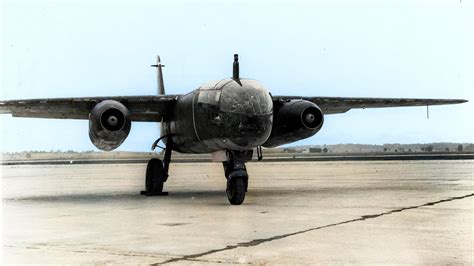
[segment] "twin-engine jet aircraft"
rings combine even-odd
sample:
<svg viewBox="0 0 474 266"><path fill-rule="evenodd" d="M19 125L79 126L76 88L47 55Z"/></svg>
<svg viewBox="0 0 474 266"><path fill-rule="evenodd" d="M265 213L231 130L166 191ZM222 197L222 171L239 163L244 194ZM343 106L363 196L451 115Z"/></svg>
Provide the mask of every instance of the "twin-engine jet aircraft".
<svg viewBox="0 0 474 266"><path fill-rule="evenodd" d="M261 147L274 147L314 136L322 127L325 115L344 113L351 109L454 104L467 102L461 99L358 98L326 97L275 96L257 80L239 78L239 68L238 55L234 55L233 77L210 82L187 94L181 95L165 95L161 63L158 56L157 64L152 66L157 67L159 95L147 96L95 97L18 100L0 101L0 113L10 113L15 117L26 117L64 119L80 119L89 120L89 135L92 142L98 149L109 151L119 147L129 134L132 121L161 122L161 137L151 146L154 150L161 140L165 145L164 159L153 158L147 164L144 194L148 196L166 194L163 190L163 183L167 180L172 150L184 153L212 153L213 161L222 161L227 182L226 190L228 199L231 204L238 205L243 202L248 185L248 177L245 162L251 159L255 148L258 156L261 160Z"/></svg>

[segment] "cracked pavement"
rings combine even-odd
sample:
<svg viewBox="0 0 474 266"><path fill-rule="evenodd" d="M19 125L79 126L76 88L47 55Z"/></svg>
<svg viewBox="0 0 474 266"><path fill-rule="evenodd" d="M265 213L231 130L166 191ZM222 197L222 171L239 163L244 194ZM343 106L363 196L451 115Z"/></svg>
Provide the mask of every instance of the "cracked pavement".
<svg viewBox="0 0 474 266"><path fill-rule="evenodd" d="M249 163L250 185L244 206L231 206L227 204L223 171L219 163L194 163L172 164L170 178L165 186L170 195L166 197L144 197L139 195L146 165L127 164L107 165L72 165L2 166L3 214L3 263L130 263L153 264L237 264L382 263L473 263L473 161L451 161L295 162Z"/></svg>

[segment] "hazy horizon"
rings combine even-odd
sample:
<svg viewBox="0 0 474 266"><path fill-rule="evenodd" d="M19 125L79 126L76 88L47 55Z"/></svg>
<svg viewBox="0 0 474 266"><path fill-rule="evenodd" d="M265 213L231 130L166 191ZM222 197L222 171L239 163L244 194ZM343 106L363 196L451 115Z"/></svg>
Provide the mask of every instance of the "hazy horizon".
<svg viewBox="0 0 474 266"><path fill-rule="evenodd" d="M429 107L430 119L426 119L426 107L353 110L343 114L325 116L325 124L317 135L291 145L314 145L348 143L365 143L370 144L452 142L473 143L473 56L472 49L473 1L394 1L388 2L366 1L264 1L257 4L250 1L219 2L215 1L122 1L91 1L2 1L2 81L1 100L13 99L156 94L156 72L151 66L159 53L165 66L164 72L165 86L167 94L183 94L195 89L207 81L231 76L233 53L240 53L240 76L258 79L275 95L362 97L460 98L470 100L464 104ZM52 120L21 118L0 115L0 125L2 129L1 152L31 150L97 150L88 138L88 120ZM156 123L133 122L129 137L118 150L147 152L160 133Z"/></svg>
<svg viewBox="0 0 474 266"><path fill-rule="evenodd" d="M322 144L299 144L295 145L289 144L271 148L261 147L265 150L293 148L312 147L321 147L325 146L329 147L334 146L377 146L381 147L386 146L398 146L402 147L411 146L428 146L432 145L437 146L444 146L442 145L452 146L463 145L464 150L468 146L474 146L474 143L464 142L431 142L427 143L388 143L380 144L358 143L350 143ZM84 150L76 150L70 149L68 150L29 150L7 151L2 151L2 153L19 153L30 152L47 153L51 152L56 153L56 152L63 153L73 152L75 153L98 152L108 153L119 152L134 152L151 153L151 150L136 151L130 150L122 150L104 151L96 149ZM161 149L156 149L155 152L160 153ZM456 151L455 149L451 151Z"/></svg>

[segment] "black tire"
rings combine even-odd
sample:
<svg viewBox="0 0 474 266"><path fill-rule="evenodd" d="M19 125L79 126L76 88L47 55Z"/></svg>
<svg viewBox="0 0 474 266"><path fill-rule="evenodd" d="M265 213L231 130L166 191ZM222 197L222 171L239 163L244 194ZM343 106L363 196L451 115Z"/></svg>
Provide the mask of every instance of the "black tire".
<svg viewBox="0 0 474 266"><path fill-rule="evenodd" d="M228 187L226 191L229 202L233 205L238 205L242 204L245 198L246 187L243 178L239 177L236 177L229 181Z"/></svg>
<svg viewBox="0 0 474 266"><path fill-rule="evenodd" d="M163 171L163 164L161 160L157 158L153 158L148 162L146 172L146 183L145 185L147 194L148 193L161 193L163 189L164 178Z"/></svg>

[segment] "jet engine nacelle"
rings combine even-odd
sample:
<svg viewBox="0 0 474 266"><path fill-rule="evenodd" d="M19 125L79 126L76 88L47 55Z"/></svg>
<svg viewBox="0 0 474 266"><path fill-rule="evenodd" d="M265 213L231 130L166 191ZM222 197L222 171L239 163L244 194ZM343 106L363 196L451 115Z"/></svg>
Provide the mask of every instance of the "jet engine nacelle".
<svg viewBox="0 0 474 266"><path fill-rule="evenodd" d="M274 104L274 111L272 131L270 136L262 146L267 147L274 147L310 137L317 133L321 128L323 124L324 118L322 111L316 104L305 100L293 100Z"/></svg>
<svg viewBox="0 0 474 266"><path fill-rule="evenodd" d="M120 102L112 100L106 100L97 104L91 111L89 117L89 137L93 144L99 149L107 151L113 150L121 145L129 134L131 127L131 120L128 119L129 113L128 109Z"/></svg>

